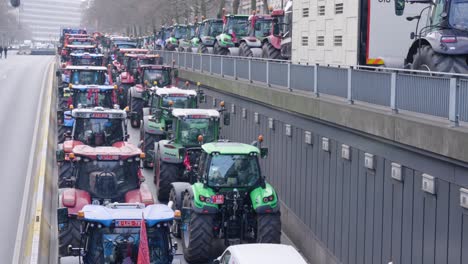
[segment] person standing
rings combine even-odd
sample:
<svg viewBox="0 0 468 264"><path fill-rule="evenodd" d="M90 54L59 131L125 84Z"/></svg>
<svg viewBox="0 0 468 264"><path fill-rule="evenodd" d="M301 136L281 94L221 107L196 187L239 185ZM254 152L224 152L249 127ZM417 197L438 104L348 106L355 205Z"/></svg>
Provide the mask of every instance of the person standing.
<svg viewBox="0 0 468 264"><path fill-rule="evenodd" d="M3 52L3 48L1 45L0 47L0 60L2 57Z"/></svg>
<svg viewBox="0 0 468 264"><path fill-rule="evenodd" d="M7 56L8 46L5 46L4 49L4 56L6 60Z"/></svg>

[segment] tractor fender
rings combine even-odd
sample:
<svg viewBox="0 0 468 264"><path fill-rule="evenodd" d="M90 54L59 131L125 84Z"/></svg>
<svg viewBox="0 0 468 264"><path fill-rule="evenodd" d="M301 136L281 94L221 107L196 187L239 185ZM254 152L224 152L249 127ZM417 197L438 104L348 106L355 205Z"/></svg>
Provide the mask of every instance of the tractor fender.
<svg viewBox="0 0 468 264"><path fill-rule="evenodd" d="M68 211L69 215L76 215L85 205L90 204L91 204L91 197L89 193L85 191L73 188L67 188L59 190L59 198L60 202L59 207L63 208L64 207L68 208Z"/></svg>
<svg viewBox="0 0 468 264"><path fill-rule="evenodd" d="M179 148L178 146L174 146L173 143L170 143L170 140L160 140L161 141L157 142L158 145L157 150L159 150L160 157L161 161L168 163L179 164L183 163L183 155L181 158L179 155ZM170 148L166 147L166 145L170 145L176 147L174 148Z"/></svg>
<svg viewBox="0 0 468 264"><path fill-rule="evenodd" d="M404 63L405 66L413 63L413 58L414 56L417 52L419 46L430 45L432 48L432 45L426 39L422 38L413 42L409 50L405 60Z"/></svg>
<svg viewBox="0 0 468 264"><path fill-rule="evenodd" d="M230 56L239 56L239 48L237 47L230 47L229 49L228 47L230 54Z"/></svg>
<svg viewBox="0 0 468 264"><path fill-rule="evenodd" d="M63 149L65 153L71 153L74 147L79 145L83 145L83 143L79 141L74 140L71 140L63 142Z"/></svg>
<svg viewBox="0 0 468 264"><path fill-rule="evenodd" d="M265 188L259 187L251 191L250 196L251 202L254 210L258 213L275 213L279 211L279 202L277 194L273 187L270 184L266 183Z"/></svg>
<svg viewBox="0 0 468 264"><path fill-rule="evenodd" d="M134 98L139 98L143 99L143 92L144 90L141 85L135 85L137 86L133 86L130 88L131 96Z"/></svg>
<svg viewBox="0 0 468 264"><path fill-rule="evenodd" d="M255 37L245 37L240 40L240 43L244 42L251 48L261 48L262 44L262 42L258 39Z"/></svg>
<svg viewBox="0 0 468 264"><path fill-rule="evenodd" d="M175 182L171 184L171 185L175 192L175 199L176 199L174 208L180 210L182 209L182 205L183 199L185 193L188 192L191 194L193 193L192 191L192 187L190 183L182 182Z"/></svg>
<svg viewBox="0 0 468 264"><path fill-rule="evenodd" d="M165 133L164 126L165 128L165 123L163 119L160 120L163 122L155 122L155 120L151 118L153 117L148 115L143 117L144 131L145 133L157 135L164 135Z"/></svg>
<svg viewBox="0 0 468 264"><path fill-rule="evenodd" d="M253 57L257 58L261 58L262 56L262 52L263 52L262 48L251 48L252 54L253 52Z"/></svg>
<svg viewBox="0 0 468 264"><path fill-rule="evenodd" d="M140 186L140 189L133 190L126 193L125 196L125 202L128 203L142 203L146 205L149 205L154 204L154 198L147 184L143 182Z"/></svg>
<svg viewBox="0 0 468 264"><path fill-rule="evenodd" d="M264 43L267 42L271 44L275 49L280 50L281 50L281 38L273 36L274 35L271 35L269 36L264 39Z"/></svg>
<svg viewBox="0 0 468 264"><path fill-rule="evenodd" d="M211 188L207 188L201 183L194 183L189 190L189 192L192 198L192 208L196 213L203 214L214 214L218 213L219 207L217 204L212 204L200 201L200 196L206 197L210 197L216 194Z"/></svg>

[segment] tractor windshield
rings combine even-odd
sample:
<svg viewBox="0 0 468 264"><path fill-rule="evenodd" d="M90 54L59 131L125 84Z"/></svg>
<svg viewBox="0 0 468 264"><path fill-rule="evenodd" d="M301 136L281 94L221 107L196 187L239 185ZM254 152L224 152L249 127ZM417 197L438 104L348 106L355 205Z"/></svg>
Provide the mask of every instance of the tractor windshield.
<svg viewBox="0 0 468 264"><path fill-rule="evenodd" d="M94 146L111 146L115 143L120 141L124 141L124 135L123 120L119 119L89 119L77 118L74 127L74 139L82 142L87 145Z"/></svg>
<svg viewBox="0 0 468 264"><path fill-rule="evenodd" d="M72 41L68 44L73 45L93 45L93 42L90 40L82 41L84 40L70 40Z"/></svg>
<svg viewBox="0 0 468 264"><path fill-rule="evenodd" d="M245 36L247 35L248 23L248 17L232 17L228 19L227 29L227 33L232 35L235 36Z"/></svg>
<svg viewBox="0 0 468 264"><path fill-rule="evenodd" d="M174 37L177 39L182 39L186 37L187 33L187 27L176 27L174 30Z"/></svg>
<svg viewBox="0 0 468 264"><path fill-rule="evenodd" d="M142 58L136 59L138 58L133 58L131 59L130 60L130 69L137 69L139 65L151 65L156 64L156 58Z"/></svg>
<svg viewBox="0 0 468 264"><path fill-rule="evenodd" d="M174 102L172 107L177 108L187 108L191 107L190 102L191 102L190 97L183 94L179 95L174 95L164 96L162 99L162 104L161 102L162 107L167 107L171 106L169 104L170 101Z"/></svg>
<svg viewBox="0 0 468 264"><path fill-rule="evenodd" d="M261 20L257 20L255 24L255 37L259 38L263 38L269 36L271 31L272 23L272 21L271 20L259 19Z"/></svg>
<svg viewBox="0 0 468 264"><path fill-rule="evenodd" d="M85 263L94 264L106 263L109 264L132 263L137 263L140 234L140 228L97 228L97 224L93 227L89 227L87 234L89 234L85 247L87 253L85 257ZM150 261L151 264L162 264L171 263L171 257L168 253L170 252L169 241L169 232L163 228L147 227L147 233Z"/></svg>
<svg viewBox="0 0 468 264"><path fill-rule="evenodd" d="M199 134L203 136L203 142L211 142L215 140L215 121L207 118L184 118L186 119L181 119L180 124L180 132L181 144L188 146L192 146L199 145L198 138Z"/></svg>
<svg viewBox="0 0 468 264"><path fill-rule="evenodd" d="M455 28L463 30L468 30L468 0L453 0L451 3L449 21L450 24Z"/></svg>
<svg viewBox="0 0 468 264"><path fill-rule="evenodd" d="M72 83L78 85L78 84L85 85L103 85L107 82L105 74L103 71L98 71L84 70L82 71L74 71L73 70L71 79Z"/></svg>
<svg viewBox="0 0 468 264"><path fill-rule="evenodd" d="M219 35L223 32L223 22L221 21L214 21L209 24L210 25L205 25L206 30L210 32L207 33L203 35L205 35L213 37L215 37Z"/></svg>
<svg viewBox="0 0 468 264"><path fill-rule="evenodd" d="M169 71L164 70L160 69L146 69L144 72L144 82L149 81L147 82L153 85L156 81L159 87L163 87L170 84L170 76Z"/></svg>
<svg viewBox="0 0 468 264"><path fill-rule="evenodd" d="M87 65L98 66L102 65L102 57L94 57L83 55L85 56L72 56L72 64L75 65L83 65L83 66Z"/></svg>
<svg viewBox="0 0 468 264"><path fill-rule="evenodd" d="M190 26L190 33L189 38L192 38L196 36L197 26Z"/></svg>
<svg viewBox="0 0 468 264"><path fill-rule="evenodd" d="M260 178L260 172L257 155L212 155L211 159L211 163L208 170L208 185L214 187L249 187L255 185Z"/></svg>
<svg viewBox="0 0 468 264"><path fill-rule="evenodd" d="M129 191L134 190L139 188L139 180L138 176L139 162L130 160L119 161L121 160L90 161L84 157L83 157L77 167L77 175L76 188L88 191L93 199L110 199L111 201L124 202L124 195Z"/></svg>
<svg viewBox="0 0 468 264"><path fill-rule="evenodd" d="M73 106L77 106L81 104L84 107L91 107L100 106L108 108L112 108L114 104L113 95L113 90L106 90L102 91L98 89L94 90L90 89L86 90L82 90L74 89L73 94Z"/></svg>

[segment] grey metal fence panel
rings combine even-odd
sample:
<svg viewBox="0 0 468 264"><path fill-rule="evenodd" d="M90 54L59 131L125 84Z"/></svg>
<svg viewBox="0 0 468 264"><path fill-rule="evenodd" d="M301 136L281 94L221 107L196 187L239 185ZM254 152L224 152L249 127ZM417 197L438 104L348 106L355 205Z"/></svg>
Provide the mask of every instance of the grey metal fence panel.
<svg viewBox="0 0 468 264"><path fill-rule="evenodd" d="M285 87L287 87L287 63L271 62L269 64L269 72L270 84Z"/></svg>
<svg viewBox="0 0 468 264"><path fill-rule="evenodd" d="M219 74L221 74L221 57L213 56L212 59L212 73Z"/></svg>
<svg viewBox="0 0 468 264"><path fill-rule="evenodd" d="M195 55L191 54L187 54L187 58L186 65L185 63L186 68L191 68L192 66L193 56Z"/></svg>
<svg viewBox="0 0 468 264"><path fill-rule="evenodd" d="M200 54L195 54L193 60L194 71L195 70L200 70L201 68L201 58L202 58Z"/></svg>
<svg viewBox="0 0 468 264"><path fill-rule="evenodd" d="M300 65L292 64L291 67L291 87L294 91L296 89L299 90L308 91L312 92L313 91L314 81L315 76L314 75L314 71L313 66Z"/></svg>
<svg viewBox="0 0 468 264"><path fill-rule="evenodd" d="M206 72L210 72L210 58L213 56L205 55L201 55L202 59L202 70Z"/></svg>
<svg viewBox="0 0 468 264"><path fill-rule="evenodd" d="M221 74L228 76L234 77L234 59L232 58L222 58L223 62L223 73Z"/></svg>
<svg viewBox="0 0 468 264"><path fill-rule="evenodd" d="M358 70L352 70L352 99L366 102L379 105L390 106L391 73L385 73L372 71Z"/></svg>
<svg viewBox="0 0 468 264"><path fill-rule="evenodd" d="M242 59L236 59L236 70L237 76L238 78L247 79L249 78L249 71L248 60Z"/></svg>
<svg viewBox="0 0 468 264"><path fill-rule="evenodd" d="M397 97L397 108L415 112L442 117L448 117L449 107L450 79L444 78L426 76L403 74L398 74L397 77L396 89Z"/></svg>
<svg viewBox="0 0 468 264"><path fill-rule="evenodd" d="M458 107L459 119L462 121L468 121L468 80L460 80L459 92L458 97Z"/></svg>
<svg viewBox="0 0 468 264"><path fill-rule="evenodd" d="M347 69L340 68L322 67L318 66L318 89L320 93L328 94L346 98L347 96Z"/></svg>
<svg viewBox="0 0 468 264"><path fill-rule="evenodd" d="M252 80L254 81L266 83L266 61L252 60L251 64L252 74Z"/></svg>

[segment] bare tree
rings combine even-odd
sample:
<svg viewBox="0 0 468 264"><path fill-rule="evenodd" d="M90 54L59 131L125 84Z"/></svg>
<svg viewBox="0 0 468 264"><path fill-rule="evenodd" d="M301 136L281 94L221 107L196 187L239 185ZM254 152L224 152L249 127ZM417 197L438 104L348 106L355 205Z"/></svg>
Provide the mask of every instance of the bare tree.
<svg viewBox="0 0 468 264"><path fill-rule="evenodd" d="M238 14L238 12L240 4L240 0L234 0L232 6L233 4L232 9L233 7L233 14Z"/></svg>
<svg viewBox="0 0 468 264"><path fill-rule="evenodd" d="M267 14L271 13L270 12L268 2L268 0L262 0L263 4L264 13Z"/></svg>

